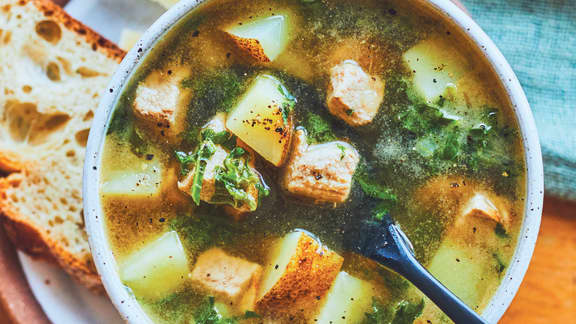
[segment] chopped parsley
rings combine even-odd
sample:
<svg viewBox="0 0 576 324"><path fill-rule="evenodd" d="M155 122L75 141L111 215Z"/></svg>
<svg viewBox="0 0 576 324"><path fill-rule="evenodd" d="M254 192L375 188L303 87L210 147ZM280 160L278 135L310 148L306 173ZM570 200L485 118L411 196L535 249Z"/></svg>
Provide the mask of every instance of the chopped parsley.
<svg viewBox="0 0 576 324"><path fill-rule="evenodd" d="M336 146L340 149L341 153L340 156L340 160L343 160L346 155L346 147L341 144L337 143Z"/></svg>
<svg viewBox="0 0 576 324"><path fill-rule="evenodd" d="M365 318L362 324L411 324L422 314L424 307L424 301L423 299L417 304L404 300L401 301L394 306L392 305L387 306L376 298L373 298L372 307L372 312L365 313Z"/></svg>
<svg viewBox="0 0 576 324"><path fill-rule="evenodd" d="M497 223L494 229L495 234L499 237L505 239L509 238L510 237L505 228L499 223Z"/></svg>
<svg viewBox="0 0 576 324"><path fill-rule="evenodd" d="M283 120L285 125L287 125L288 124L290 115L294 108L297 102L297 99L291 94L289 92L282 84L278 84L278 91L284 96L285 100L282 104L281 107Z"/></svg>
<svg viewBox="0 0 576 324"><path fill-rule="evenodd" d="M364 193L369 197L377 200L377 204L372 210L373 219L378 220L382 220L385 216L396 203L397 201L397 197L392 190L375 181L375 177L370 175L367 171L364 165L361 165L354 177Z"/></svg>
<svg viewBox="0 0 576 324"><path fill-rule="evenodd" d="M325 119L319 115L311 112L307 112L303 124L307 132L308 142L312 144L317 143L322 143L332 141L337 139L336 135L335 135L329 122Z"/></svg>
<svg viewBox="0 0 576 324"><path fill-rule="evenodd" d="M194 317L195 323L200 324L236 324L243 320L247 319L256 318L261 318L257 313L250 311L246 311L244 315L231 317L225 317L216 309L215 304L215 298L211 296L206 298L194 313Z"/></svg>

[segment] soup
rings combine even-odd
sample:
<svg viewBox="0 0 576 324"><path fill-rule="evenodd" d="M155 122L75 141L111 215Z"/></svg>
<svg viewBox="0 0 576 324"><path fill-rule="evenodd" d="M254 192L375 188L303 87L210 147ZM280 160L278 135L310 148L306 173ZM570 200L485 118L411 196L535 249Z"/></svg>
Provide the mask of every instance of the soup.
<svg viewBox="0 0 576 324"><path fill-rule="evenodd" d="M455 27L437 17L435 12L416 1L336 0L331 1L309 0L247 1L211 0L198 6L148 53L119 98L107 131L102 160L100 192L110 242L122 281L156 323L442 323L451 321L408 282L391 271L345 249L342 241L364 222L374 222L390 215L411 239L417 259L473 309L481 313L499 285L511 260L522 220L525 191L525 164L518 127L506 95L494 73L468 39Z"/></svg>

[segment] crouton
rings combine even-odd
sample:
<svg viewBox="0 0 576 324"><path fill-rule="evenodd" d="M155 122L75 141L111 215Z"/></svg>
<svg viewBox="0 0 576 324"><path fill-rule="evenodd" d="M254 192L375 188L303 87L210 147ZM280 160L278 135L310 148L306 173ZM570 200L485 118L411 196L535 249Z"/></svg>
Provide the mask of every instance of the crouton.
<svg viewBox="0 0 576 324"><path fill-rule="evenodd" d="M272 249L267 262L256 305L256 311L265 314L277 314L288 313L304 309L310 309L317 306L320 298L325 295L340 270L343 262L343 258L314 239L303 231L297 231L288 234L277 242Z"/></svg>
<svg viewBox="0 0 576 324"><path fill-rule="evenodd" d="M183 66L152 71L137 87L133 104L133 111L140 119L151 127L161 137L172 137L183 131L185 126L185 118L186 110L191 94L190 90L185 88L181 87L181 83L185 78L189 77L189 72L187 68Z"/></svg>
<svg viewBox="0 0 576 324"><path fill-rule="evenodd" d="M463 210L463 216L466 218L472 217L476 217L488 219L492 220L498 223L503 223L503 216L500 211L496 206L494 202L488 198L485 194L481 193L477 193L468 201Z"/></svg>
<svg viewBox="0 0 576 324"><path fill-rule="evenodd" d="M327 324L361 323L365 319L365 315L370 309L372 303L372 299L376 294L374 286L367 282L352 276L343 271L338 274L334 283L325 297L321 301L322 305L312 318L314 323Z"/></svg>
<svg viewBox="0 0 576 324"><path fill-rule="evenodd" d="M239 311L254 310L256 294L260 280L262 269L260 265L240 258L231 256L227 254L220 248L212 248L199 255L193 270L190 276L193 284L208 291L221 301L230 304Z"/></svg>
<svg viewBox="0 0 576 324"><path fill-rule="evenodd" d="M377 76L372 76L366 73L356 61L350 60L346 60L331 69L330 82L327 98L327 105L330 112L352 126L360 126L370 123L376 115L383 100L384 92L384 82Z"/></svg>
<svg viewBox="0 0 576 324"><path fill-rule="evenodd" d="M311 145L307 144L305 131L300 129L295 133L293 152L284 173L283 182L284 187L289 193L319 202L342 203L348 198L354 173L359 161L359 154L351 145L345 142L339 141Z"/></svg>

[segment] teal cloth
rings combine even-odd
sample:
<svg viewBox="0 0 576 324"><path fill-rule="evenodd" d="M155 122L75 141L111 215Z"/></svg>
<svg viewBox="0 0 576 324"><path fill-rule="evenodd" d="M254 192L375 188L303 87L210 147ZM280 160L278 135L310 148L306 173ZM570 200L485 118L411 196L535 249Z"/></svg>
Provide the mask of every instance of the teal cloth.
<svg viewBox="0 0 576 324"><path fill-rule="evenodd" d="M538 130L543 152L546 193L560 198L576 200L576 0L461 0L475 20L499 47L517 75L529 100Z"/></svg>

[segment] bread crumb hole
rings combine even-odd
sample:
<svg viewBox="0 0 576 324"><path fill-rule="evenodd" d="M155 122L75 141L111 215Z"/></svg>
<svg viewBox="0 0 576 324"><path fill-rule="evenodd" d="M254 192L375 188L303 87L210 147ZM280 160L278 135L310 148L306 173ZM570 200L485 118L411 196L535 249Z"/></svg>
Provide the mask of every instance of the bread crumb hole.
<svg viewBox="0 0 576 324"><path fill-rule="evenodd" d="M85 130L78 131L75 135L76 142L81 146L84 147L86 147L87 142L89 133L89 129L83 129Z"/></svg>
<svg viewBox="0 0 576 324"><path fill-rule="evenodd" d="M54 222L57 224L63 224L64 222L64 221L61 217L57 216L54 218Z"/></svg>
<svg viewBox="0 0 576 324"><path fill-rule="evenodd" d="M2 40L4 44L8 44L11 40L12 32L8 30L4 35L3 40Z"/></svg>
<svg viewBox="0 0 576 324"><path fill-rule="evenodd" d="M66 125L70 118L67 114L44 114L37 111L37 106L33 103L10 100L5 103L5 109L3 115L3 120L10 136L15 142L25 142L31 145L37 145L45 143L54 132Z"/></svg>
<svg viewBox="0 0 576 324"><path fill-rule="evenodd" d="M46 70L46 74L49 79L53 81L60 81L61 79L60 74L60 70L59 65L53 62L51 62L47 65Z"/></svg>
<svg viewBox="0 0 576 324"><path fill-rule="evenodd" d="M18 196L14 195L13 196L12 194L11 199L13 202L18 203L19 201Z"/></svg>
<svg viewBox="0 0 576 324"><path fill-rule="evenodd" d="M69 150L66 152L66 156L70 158L71 158L75 157L76 153L74 150Z"/></svg>
<svg viewBox="0 0 576 324"><path fill-rule="evenodd" d="M62 34L61 28L58 24L51 20L45 20L36 24L35 30L38 35L45 40L53 44L55 44L59 42L61 38Z"/></svg>
<svg viewBox="0 0 576 324"><path fill-rule="evenodd" d="M65 199L67 198L62 197L61 196L60 201L63 205L67 205L68 203L69 202Z"/></svg>
<svg viewBox="0 0 576 324"><path fill-rule="evenodd" d="M107 75L104 73L102 73L93 69L91 69L87 67L79 67L76 71L76 73L80 75L84 78L88 78L95 77L103 75Z"/></svg>
<svg viewBox="0 0 576 324"><path fill-rule="evenodd" d="M85 115L83 119L83 121L89 121L93 119L94 115L93 111L88 111Z"/></svg>
<svg viewBox="0 0 576 324"><path fill-rule="evenodd" d="M66 74L72 74L72 72L71 63L67 60L59 56L56 58L63 68Z"/></svg>
<svg viewBox="0 0 576 324"><path fill-rule="evenodd" d="M25 93L30 93L32 91L32 87L28 85L23 85L22 90Z"/></svg>

